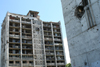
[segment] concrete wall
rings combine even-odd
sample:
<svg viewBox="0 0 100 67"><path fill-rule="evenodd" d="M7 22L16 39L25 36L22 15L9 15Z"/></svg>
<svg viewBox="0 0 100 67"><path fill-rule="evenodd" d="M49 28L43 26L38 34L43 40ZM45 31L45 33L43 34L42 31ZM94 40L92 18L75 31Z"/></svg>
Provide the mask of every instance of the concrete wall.
<svg viewBox="0 0 100 67"><path fill-rule="evenodd" d="M94 18L95 23L96 21L96 26L95 26L91 28L89 27L88 23L89 23L87 18L87 14L85 10L85 12L81 19L77 18L75 15L75 10L77 6L81 3L81 0L61 0L62 4L63 14L65 23L67 36L69 49L70 53L72 67L99 67L100 65L100 35L99 37L100 33L100 24L99 20L100 22L99 16L100 18L100 0L90 0L90 5L88 5L91 10L92 15Z"/></svg>

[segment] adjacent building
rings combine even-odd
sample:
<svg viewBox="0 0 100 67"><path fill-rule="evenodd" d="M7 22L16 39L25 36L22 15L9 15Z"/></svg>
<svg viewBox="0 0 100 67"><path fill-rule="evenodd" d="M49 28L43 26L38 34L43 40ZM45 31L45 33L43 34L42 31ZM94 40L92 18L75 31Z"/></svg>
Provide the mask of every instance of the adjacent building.
<svg viewBox="0 0 100 67"><path fill-rule="evenodd" d="M61 0L62 4L63 13L65 24L67 36L68 43L69 49L71 60L72 67L100 67L100 0Z"/></svg>
<svg viewBox="0 0 100 67"><path fill-rule="evenodd" d="M8 12L2 24L1 37L1 67L65 67L65 59L63 46L61 30L60 22L47 22L40 20L38 14L40 12L34 11L29 11L27 15L22 15Z"/></svg>

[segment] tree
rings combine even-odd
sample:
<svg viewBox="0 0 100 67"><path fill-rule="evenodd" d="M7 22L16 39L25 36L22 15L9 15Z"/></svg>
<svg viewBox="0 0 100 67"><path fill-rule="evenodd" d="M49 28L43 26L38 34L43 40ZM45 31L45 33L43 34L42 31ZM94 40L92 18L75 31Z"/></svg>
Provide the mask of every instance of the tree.
<svg viewBox="0 0 100 67"><path fill-rule="evenodd" d="M71 63L67 63L69 64L66 64L66 67L71 67Z"/></svg>

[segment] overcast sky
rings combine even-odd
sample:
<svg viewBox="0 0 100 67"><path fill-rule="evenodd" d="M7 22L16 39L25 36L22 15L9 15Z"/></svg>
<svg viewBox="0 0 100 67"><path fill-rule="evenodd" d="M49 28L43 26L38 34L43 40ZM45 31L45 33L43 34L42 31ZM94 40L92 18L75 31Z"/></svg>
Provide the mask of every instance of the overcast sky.
<svg viewBox="0 0 100 67"><path fill-rule="evenodd" d="M64 23L62 10L61 1L59 0L2 0L0 3L0 26L1 24L2 23L7 12L7 11L10 12L19 14L26 15L27 14L29 10L38 11L39 13L40 19L43 21L55 21L56 22L61 21L62 30L63 36L64 44L66 51L66 58L68 58L68 62L67 60L68 64L70 62L68 54L67 40L66 36L65 27ZM1 25L0 28L1 30ZM0 33L1 35L1 31Z"/></svg>

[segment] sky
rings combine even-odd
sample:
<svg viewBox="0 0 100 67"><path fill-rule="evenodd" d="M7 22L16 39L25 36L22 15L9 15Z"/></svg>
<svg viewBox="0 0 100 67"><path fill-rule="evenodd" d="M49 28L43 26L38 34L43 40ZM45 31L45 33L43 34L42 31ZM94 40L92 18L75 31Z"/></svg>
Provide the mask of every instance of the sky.
<svg viewBox="0 0 100 67"><path fill-rule="evenodd" d="M26 15L27 14L29 10L38 11L39 13L40 19L43 21L51 21L56 22L60 21L61 23L63 37L65 49L67 62L69 63L70 62L68 49L67 42L66 34L64 22L63 15L62 11L61 0L4 0L0 1L0 31L1 29L1 25L4 19L4 17L5 17L7 12L9 12L19 14ZM1 36L1 31L0 34Z"/></svg>

